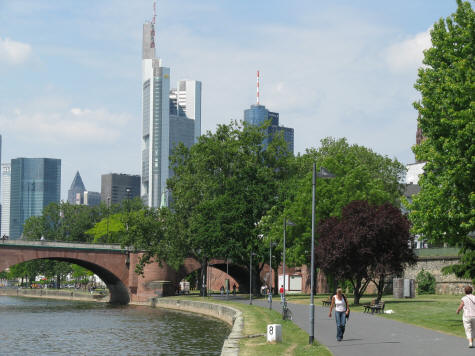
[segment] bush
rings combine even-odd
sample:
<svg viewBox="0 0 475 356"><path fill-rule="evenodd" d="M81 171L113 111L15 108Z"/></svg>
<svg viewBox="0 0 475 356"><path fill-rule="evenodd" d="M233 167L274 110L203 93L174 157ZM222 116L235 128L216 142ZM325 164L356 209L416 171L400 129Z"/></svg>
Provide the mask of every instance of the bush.
<svg viewBox="0 0 475 356"><path fill-rule="evenodd" d="M423 271L425 270L423 268L417 275L416 279L417 285L417 293L420 294L435 294L435 290L436 282L435 278L432 274L427 271Z"/></svg>

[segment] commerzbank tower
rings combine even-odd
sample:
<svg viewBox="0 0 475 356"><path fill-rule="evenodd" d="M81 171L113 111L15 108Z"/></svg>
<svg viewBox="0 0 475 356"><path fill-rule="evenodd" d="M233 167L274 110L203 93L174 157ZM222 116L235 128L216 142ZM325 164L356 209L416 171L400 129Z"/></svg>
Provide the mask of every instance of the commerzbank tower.
<svg viewBox="0 0 475 356"><path fill-rule="evenodd" d="M193 80L178 80L176 89L170 89L170 68L163 66L163 60L156 57L155 36L155 16L151 22L146 22L143 27L142 64L142 116L143 120L142 141L142 155L141 198L148 207L159 207L168 206L169 196L166 185L166 181L173 173L169 166L169 158L174 147L181 142L189 147L195 143L201 134L201 82Z"/></svg>

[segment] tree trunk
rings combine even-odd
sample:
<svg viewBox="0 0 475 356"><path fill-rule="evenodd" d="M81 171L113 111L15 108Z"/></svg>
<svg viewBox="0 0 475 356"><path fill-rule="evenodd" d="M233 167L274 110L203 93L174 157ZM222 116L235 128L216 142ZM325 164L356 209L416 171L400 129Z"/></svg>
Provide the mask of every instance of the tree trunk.
<svg viewBox="0 0 475 356"><path fill-rule="evenodd" d="M200 295L203 297L207 296L207 271L208 259L206 258L204 258L201 267L201 271L200 276L201 282L200 291Z"/></svg>
<svg viewBox="0 0 475 356"><path fill-rule="evenodd" d="M384 290L385 280L385 276L386 275L382 274L379 276L379 280L377 284L377 290L378 288L377 297L377 302L379 302L382 298L382 297Z"/></svg>
<svg viewBox="0 0 475 356"><path fill-rule="evenodd" d="M351 282L354 288L354 303L355 305L359 305L360 299L361 297L364 293L367 287L371 280L369 279L365 279L363 283L363 278L359 278L355 281L351 280Z"/></svg>
<svg viewBox="0 0 475 356"><path fill-rule="evenodd" d="M60 274L57 274L56 278L57 280L57 288L60 289L60 286L61 278Z"/></svg>

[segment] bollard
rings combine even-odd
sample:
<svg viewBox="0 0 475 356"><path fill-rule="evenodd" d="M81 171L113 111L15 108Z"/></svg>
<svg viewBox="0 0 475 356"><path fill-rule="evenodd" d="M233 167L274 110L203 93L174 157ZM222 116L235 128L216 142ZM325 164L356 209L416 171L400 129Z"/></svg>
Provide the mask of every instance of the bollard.
<svg viewBox="0 0 475 356"><path fill-rule="evenodd" d="M267 325L267 342L270 343L281 343L282 341L282 325L280 324L271 324Z"/></svg>

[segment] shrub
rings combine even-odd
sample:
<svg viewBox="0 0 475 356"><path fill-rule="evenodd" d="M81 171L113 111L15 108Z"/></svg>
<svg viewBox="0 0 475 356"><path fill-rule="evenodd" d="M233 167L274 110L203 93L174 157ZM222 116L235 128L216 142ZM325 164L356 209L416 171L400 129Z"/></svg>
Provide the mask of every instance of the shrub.
<svg viewBox="0 0 475 356"><path fill-rule="evenodd" d="M417 285L417 293L420 294L435 294L435 289L436 281L434 276L430 273L429 272L422 269L417 275L416 279Z"/></svg>

